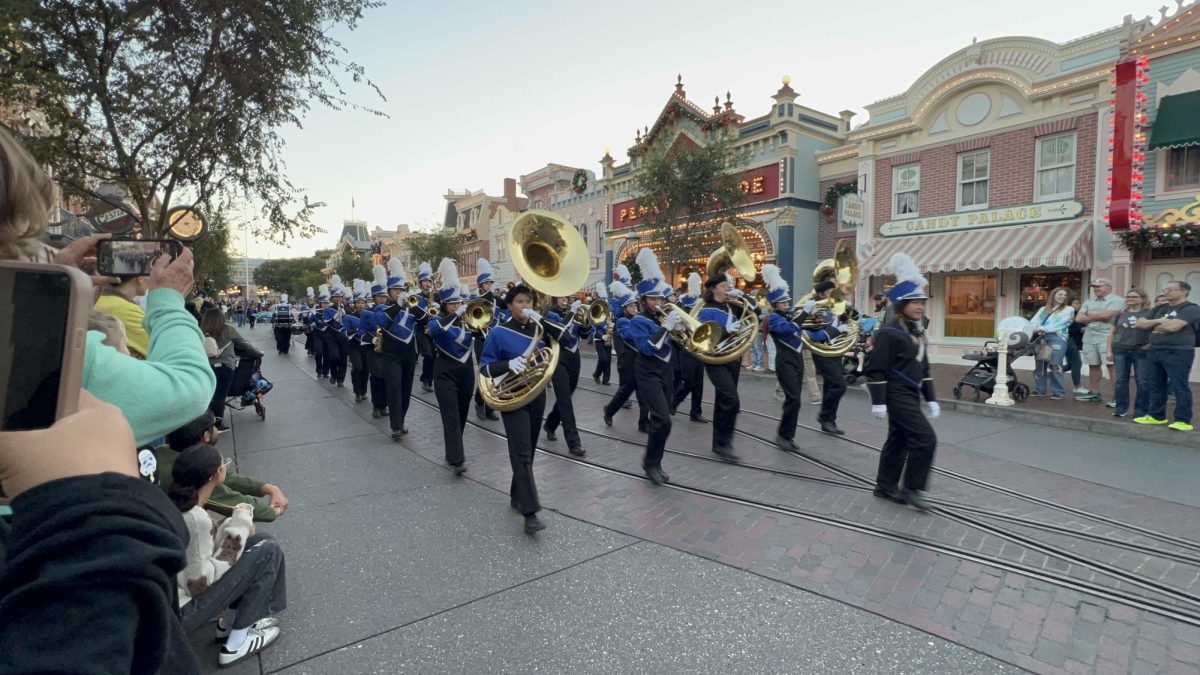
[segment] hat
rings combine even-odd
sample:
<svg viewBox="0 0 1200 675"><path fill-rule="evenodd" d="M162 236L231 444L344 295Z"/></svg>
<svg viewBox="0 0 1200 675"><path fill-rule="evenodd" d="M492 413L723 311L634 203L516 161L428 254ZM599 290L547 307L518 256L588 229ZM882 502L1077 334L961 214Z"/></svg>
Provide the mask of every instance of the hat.
<svg viewBox="0 0 1200 675"><path fill-rule="evenodd" d="M433 273L430 263L426 262L422 262L419 264L418 277L418 282L423 281L432 281Z"/></svg>
<svg viewBox="0 0 1200 675"><path fill-rule="evenodd" d="M458 270L455 261L448 258L443 258L439 264L438 271L441 277L441 281L442 287L439 291L439 298L442 303L453 302L461 302L463 298L460 285L458 279Z"/></svg>
<svg viewBox="0 0 1200 675"><path fill-rule="evenodd" d="M372 296L379 295L387 295L387 269L382 265L374 265L373 270L373 282L370 291Z"/></svg>
<svg viewBox="0 0 1200 675"><path fill-rule="evenodd" d="M814 293L823 293L832 290L837 286L836 282L830 279L825 279L815 284L813 289Z"/></svg>
<svg viewBox="0 0 1200 675"><path fill-rule="evenodd" d="M331 289L330 297L344 297L345 293L342 281L339 275L335 274L331 277L330 285Z"/></svg>
<svg viewBox="0 0 1200 675"><path fill-rule="evenodd" d="M1093 288L1105 285L1112 287L1113 285L1110 279L1103 277L1097 277L1092 280L1089 286Z"/></svg>
<svg viewBox="0 0 1200 675"><path fill-rule="evenodd" d="M396 288L401 289L407 288L406 279L406 273L402 262L397 258L393 257L388 260L388 269L389 275L386 280L388 289Z"/></svg>
<svg viewBox="0 0 1200 675"><path fill-rule="evenodd" d="M528 286L527 286L522 283L514 286L513 288L509 289L505 296L505 302L511 304L514 298L519 294L524 294L534 299L536 296L535 292Z"/></svg>
<svg viewBox="0 0 1200 675"><path fill-rule="evenodd" d="M477 270L478 274L476 279L477 285L481 285L486 282L495 281L493 274L493 268L489 261L485 258L480 258L477 262Z"/></svg>
<svg viewBox="0 0 1200 675"><path fill-rule="evenodd" d="M602 281L596 283L595 288L597 296L602 299L608 299L608 292L605 285Z"/></svg>
<svg viewBox="0 0 1200 675"><path fill-rule="evenodd" d="M889 267L897 282L886 294L893 304L905 301L920 299L927 299L924 289L929 282L921 276L916 264L911 257L903 253L895 253L890 260Z"/></svg>
<svg viewBox="0 0 1200 675"><path fill-rule="evenodd" d="M319 294L317 298L318 302L328 302L330 299L330 284L321 284L319 287Z"/></svg>
<svg viewBox="0 0 1200 675"><path fill-rule="evenodd" d="M356 301L367 299L368 286L366 281L361 279L355 279L352 283L354 291L352 299Z"/></svg>
<svg viewBox="0 0 1200 675"><path fill-rule="evenodd" d="M631 282L631 274L627 266L623 264L619 264L614 270L614 275L616 276L616 280L626 285Z"/></svg>
<svg viewBox="0 0 1200 675"><path fill-rule="evenodd" d="M643 280L637 283L636 290L639 296L646 298L659 298L664 297L664 285L663 280L664 276L659 265L656 255L652 249L644 246L638 253L634 262L639 268Z"/></svg>
<svg viewBox="0 0 1200 675"><path fill-rule="evenodd" d="M714 274L704 281L704 288L711 290L721 283L724 282L732 286L732 283L727 274Z"/></svg>
<svg viewBox="0 0 1200 675"><path fill-rule="evenodd" d="M313 287L307 287L307 293L306 297L309 298L315 298L314 291Z"/></svg>
<svg viewBox="0 0 1200 675"><path fill-rule="evenodd" d="M782 276L780 268L776 265L772 264L763 265L762 272L763 278L769 290L766 296L767 301L772 304L790 300L790 286Z"/></svg>
<svg viewBox="0 0 1200 675"><path fill-rule="evenodd" d="M625 284L619 281L614 281L609 284L608 289L612 298L615 298L621 307L636 301L637 297Z"/></svg>

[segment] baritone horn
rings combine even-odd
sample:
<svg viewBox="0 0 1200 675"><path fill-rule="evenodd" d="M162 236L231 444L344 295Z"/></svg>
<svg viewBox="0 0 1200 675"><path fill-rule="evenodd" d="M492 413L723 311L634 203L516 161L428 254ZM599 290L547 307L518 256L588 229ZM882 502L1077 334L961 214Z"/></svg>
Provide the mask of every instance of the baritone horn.
<svg viewBox="0 0 1200 675"><path fill-rule="evenodd" d="M691 341L697 350L692 352L693 357L706 364L720 365L739 359L751 347L759 329L759 319L755 311L755 303L748 298L730 300L730 304L741 306L739 320L743 326L736 331L726 334L723 327L713 322L708 322L700 326L711 326L706 333L698 338L694 334ZM758 274L744 239L731 222L727 221L721 225L721 246L709 256L706 272L709 278L724 274L729 267L735 267L748 282L752 282ZM705 303L702 298L695 303L691 316L697 318Z"/></svg>
<svg viewBox="0 0 1200 675"><path fill-rule="evenodd" d="M833 257L819 262L813 272L813 286L827 280L835 282L837 286L830 291L829 297L816 302L817 312L800 326L809 330L819 330L828 324L832 318L845 315L849 306L848 298L852 296L857 275L857 261L849 239L840 239ZM806 333L802 335L802 341L817 355L829 357L840 357L852 349L858 340L860 329L857 320L851 319L843 323L844 330L832 340L822 341L811 339ZM810 292L795 302L799 308L812 299L814 294Z"/></svg>
<svg viewBox="0 0 1200 675"><path fill-rule="evenodd" d="M554 213L541 210L525 211L513 224L508 234L508 246L516 272L535 292L549 296L566 296L577 292L585 283L589 267L585 242L572 225ZM542 393L551 380L559 359L560 347L556 340L540 347L544 333L539 321L536 326L530 351L525 355L526 369L521 374L509 373L499 378L480 377L478 384L480 394L487 406L503 413L524 407Z"/></svg>

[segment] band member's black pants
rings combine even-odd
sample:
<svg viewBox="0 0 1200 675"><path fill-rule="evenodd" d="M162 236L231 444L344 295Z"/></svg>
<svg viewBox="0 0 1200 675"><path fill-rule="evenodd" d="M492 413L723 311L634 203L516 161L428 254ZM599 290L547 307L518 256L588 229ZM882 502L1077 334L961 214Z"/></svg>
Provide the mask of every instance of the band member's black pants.
<svg viewBox="0 0 1200 675"><path fill-rule="evenodd" d="M636 358L635 369L639 403L640 407L647 411L647 420L649 431L643 462L643 468L660 467L666 443L672 427L670 401L674 387L673 379L674 375L672 365L657 358L638 354Z"/></svg>
<svg viewBox="0 0 1200 675"><path fill-rule="evenodd" d="M372 345L363 345L356 340L349 345L349 356L351 371L350 375L354 394L359 396L367 394L369 373L368 370L368 362L369 356L366 351L372 349Z"/></svg>
<svg viewBox="0 0 1200 675"><path fill-rule="evenodd" d="M334 383L340 384L344 382L346 374L348 360L351 347L349 340L342 334L332 330L326 331L332 334L337 345L337 357L328 365L329 373Z"/></svg>
<svg viewBox="0 0 1200 675"><path fill-rule="evenodd" d="M391 430L395 432L403 428L410 402L417 357L415 346L410 343L394 351L385 351L379 354L386 387Z"/></svg>
<svg viewBox="0 0 1200 675"><path fill-rule="evenodd" d="M432 384L434 379L434 365L437 355L437 350L435 348L431 337L424 333L423 326L419 328L415 338L419 355L421 360L420 381L427 384Z"/></svg>
<svg viewBox="0 0 1200 675"><path fill-rule="evenodd" d="M888 415L888 436L883 446L877 472L876 487L889 490L897 488L903 472L905 487L916 490L925 490L937 443L936 434L921 408L920 393L905 383L889 383L886 402Z"/></svg>
<svg viewBox="0 0 1200 675"><path fill-rule="evenodd" d="M475 339L472 343L475 356L475 363L480 363L484 340L482 339ZM482 397L477 388L474 394L474 402L478 405L482 406L487 410L491 410L486 405Z"/></svg>
<svg viewBox="0 0 1200 675"><path fill-rule="evenodd" d="M593 379L597 379L604 384L609 384L611 373L611 348L601 340L593 342L597 357L597 363L592 375Z"/></svg>
<svg viewBox="0 0 1200 675"><path fill-rule="evenodd" d="M704 384L704 364L690 355L679 350L680 376L675 383L672 402L672 410L676 409L689 395L691 396L690 415L695 418L702 414L701 406Z"/></svg>
<svg viewBox="0 0 1200 675"><path fill-rule="evenodd" d="M820 356L814 353L812 356L815 369L823 379L823 391L821 407L818 417L818 422L836 423L839 404L847 388L845 377L842 367L843 360L841 356L831 357Z"/></svg>
<svg viewBox="0 0 1200 675"><path fill-rule="evenodd" d="M277 327L274 328L274 335L278 352L282 354L288 354L291 342L291 332L290 327Z"/></svg>
<svg viewBox="0 0 1200 675"><path fill-rule="evenodd" d="M720 365L705 364L705 370L714 387L715 397L713 424L713 444L728 447L732 445L732 438L736 424L737 415L740 408L740 400L737 389L740 370L740 360Z"/></svg>
<svg viewBox="0 0 1200 675"><path fill-rule="evenodd" d="M803 392L804 364L802 354L776 340L776 373L779 384L785 395L777 435L790 440L794 440Z"/></svg>
<svg viewBox="0 0 1200 675"><path fill-rule="evenodd" d="M545 421L546 432L554 432L561 423L569 449L582 447L574 413L572 396L578 384L581 365L579 353L560 348L559 362L551 381L555 395L555 404Z"/></svg>
<svg viewBox="0 0 1200 675"><path fill-rule="evenodd" d="M337 348L336 340L332 337L332 329L315 329L313 334L314 340L316 372L319 378L328 377Z"/></svg>
<svg viewBox="0 0 1200 675"><path fill-rule="evenodd" d="M464 364L442 355L435 360L433 376L434 393L438 402L443 429L446 462L452 466L461 466L466 459L463 444L463 434L468 417L470 403L472 394L476 387L476 372L473 359L469 359Z"/></svg>
<svg viewBox="0 0 1200 675"><path fill-rule="evenodd" d="M546 396L544 390L539 396L523 408L501 414L507 440L511 467L513 473L510 489L510 498L517 503L519 511L526 516L535 514L540 510L533 470L534 449L538 440L545 404Z"/></svg>
<svg viewBox="0 0 1200 675"><path fill-rule="evenodd" d="M305 349L308 354L315 354L314 338L314 334L311 332L307 332L305 335Z"/></svg>
<svg viewBox="0 0 1200 675"><path fill-rule="evenodd" d="M618 355L617 366L619 381L618 389L611 400L604 407L604 413L610 417L615 415L630 397L637 393L636 361L638 357L638 352L627 346ZM640 395L638 399L639 413L638 424L640 429L646 425L648 412L641 403Z"/></svg>
<svg viewBox="0 0 1200 675"><path fill-rule="evenodd" d="M382 362L383 364L382 354L374 351L373 345L368 345L366 349L368 369L370 377L370 392L372 405L375 410L382 410L388 407L387 398L386 380L383 371Z"/></svg>

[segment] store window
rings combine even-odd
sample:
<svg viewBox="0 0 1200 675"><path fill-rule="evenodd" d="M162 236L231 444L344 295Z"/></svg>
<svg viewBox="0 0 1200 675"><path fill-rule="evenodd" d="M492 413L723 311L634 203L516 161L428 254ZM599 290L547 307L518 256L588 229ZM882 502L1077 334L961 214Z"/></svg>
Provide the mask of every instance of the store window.
<svg viewBox="0 0 1200 675"><path fill-rule="evenodd" d="M920 165L915 163L910 165L900 166L893 168L893 184L894 204L893 213L894 217L914 217L918 215L920 182Z"/></svg>
<svg viewBox="0 0 1200 675"><path fill-rule="evenodd" d="M990 150L976 151L958 155L958 202L957 206L958 210L986 209L988 204L988 190L990 166Z"/></svg>
<svg viewBox="0 0 1200 675"><path fill-rule="evenodd" d="M1171 191L1200 188L1200 146L1188 146L1180 148L1172 148L1167 151L1166 190Z"/></svg>
<svg viewBox="0 0 1200 675"><path fill-rule="evenodd" d="M1076 137L1073 132L1068 134L1039 139L1036 163L1036 171L1037 179L1035 200L1040 201L1068 199L1074 198L1075 188Z"/></svg>
<svg viewBox="0 0 1200 675"><path fill-rule="evenodd" d="M1020 315L1024 318L1029 319L1047 302L1050 292L1059 288L1067 288L1070 292L1072 298L1081 298L1082 282L1080 273L1067 271L1065 272L1037 272L1020 274Z"/></svg>
<svg viewBox="0 0 1200 675"><path fill-rule="evenodd" d="M986 274L947 276L946 284L945 337L950 338L977 338L990 339L995 337L997 275Z"/></svg>

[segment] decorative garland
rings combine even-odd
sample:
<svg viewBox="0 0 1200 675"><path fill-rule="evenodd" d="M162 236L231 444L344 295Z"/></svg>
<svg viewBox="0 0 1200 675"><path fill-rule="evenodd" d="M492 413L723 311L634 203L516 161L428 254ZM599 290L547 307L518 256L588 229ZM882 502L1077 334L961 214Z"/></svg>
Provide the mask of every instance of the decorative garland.
<svg viewBox="0 0 1200 675"><path fill-rule="evenodd" d="M1129 230L1114 232L1115 236L1128 250L1132 251L1144 248L1150 248L1191 245L1200 244L1200 224L1194 223L1183 223L1165 227L1146 227L1136 230Z"/></svg>
<svg viewBox="0 0 1200 675"><path fill-rule="evenodd" d="M848 182L840 183L830 186L827 191L823 202L824 206L831 210L836 208L841 197L851 193L857 193L857 178Z"/></svg>
<svg viewBox="0 0 1200 675"><path fill-rule="evenodd" d="M573 175L572 184L573 191L577 194L582 194L586 191L588 184L588 176L586 171L582 169L578 169Z"/></svg>

